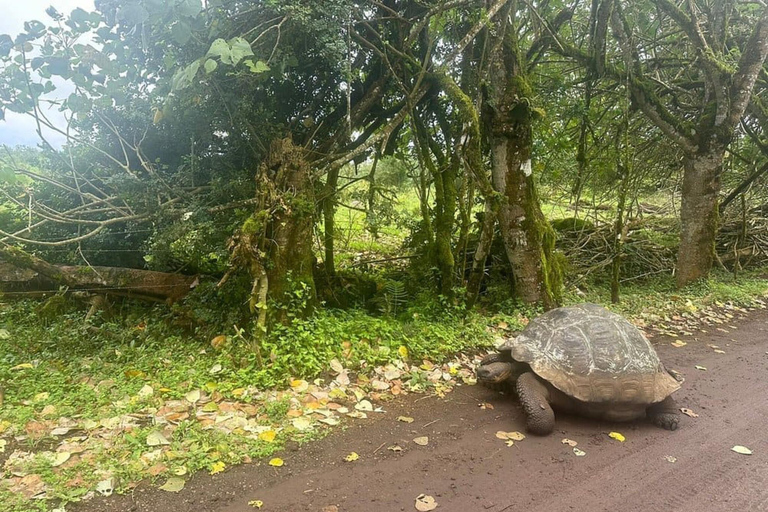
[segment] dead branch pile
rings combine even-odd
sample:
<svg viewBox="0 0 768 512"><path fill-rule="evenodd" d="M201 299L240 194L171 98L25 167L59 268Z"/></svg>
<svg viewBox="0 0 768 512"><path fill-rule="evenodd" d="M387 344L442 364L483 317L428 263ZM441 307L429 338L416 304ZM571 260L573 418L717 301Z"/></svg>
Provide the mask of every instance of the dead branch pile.
<svg viewBox="0 0 768 512"><path fill-rule="evenodd" d="M621 281L629 281L666 273L672 273L675 267L679 238L678 226L676 221L667 217L646 216L641 219L630 219L624 236L623 253L621 257ZM558 229L557 246L567 257L572 270L569 277L578 282L590 278L607 278L614 256L614 226L608 223L594 224L582 222ZM729 270L738 270L768 265L768 214L751 213L746 219L736 215L724 218L717 239L717 251L720 263Z"/></svg>

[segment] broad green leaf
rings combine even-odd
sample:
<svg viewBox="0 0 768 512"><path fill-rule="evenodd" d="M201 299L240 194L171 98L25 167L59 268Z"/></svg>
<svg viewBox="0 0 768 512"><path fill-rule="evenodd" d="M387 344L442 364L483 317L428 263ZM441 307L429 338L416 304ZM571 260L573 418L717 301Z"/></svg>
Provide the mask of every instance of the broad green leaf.
<svg viewBox="0 0 768 512"><path fill-rule="evenodd" d="M182 21L178 21L172 25L171 30L171 34L175 42L181 45L185 45L190 39L192 35L191 28L188 24Z"/></svg>
<svg viewBox="0 0 768 512"><path fill-rule="evenodd" d="M226 55L228 59L231 52L229 45L224 39L217 39L213 41L208 52L207 51L207 56L214 57L221 57Z"/></svg>
<svg viewBox="0 0 768 512"><path fill-rule="evenodd" d="M231 52L232 64L235 65L239 63L243 58L254 55L249 42L243 38L237 37L231 40Z"/></svg>
<svg viewBox="0 0 768 512"><path fill-rule="evenodd" d="M0 34L0 58L4 57L8 57L12 48L14 44L12 39L9 35L5 34Z"/></svg>
<svg viewBox="0 0 768 512"><path fill-rule="evenodd" d="M213 72L217 68L218 64L215 60L211 59L207 59L205 62L204 67L206 74L209 74Z"/></svg>
<svg viewBox="0 0 768 512"><path fill-rule="evenodd" d="M46 28L44 24L37 20L33 20L24 23L24 27L27 32L34 37L39 37L44 33Z"/></svg>
<svg viewBox="0 0 768 512"><path fill-rule="evenodd" d="M183 16L192 17L197 16L202 10L202 5L201 0L183 0L176 4L176 11L179 15Z"/></svg>
<svg viewBox="0 0 768 512"><path fill-rule="evenodd" d="M254 63L252 60L246 60L245 63L251 72L256 74L265 72L270 70L270 68L265 62L260 60Z"/></svg>

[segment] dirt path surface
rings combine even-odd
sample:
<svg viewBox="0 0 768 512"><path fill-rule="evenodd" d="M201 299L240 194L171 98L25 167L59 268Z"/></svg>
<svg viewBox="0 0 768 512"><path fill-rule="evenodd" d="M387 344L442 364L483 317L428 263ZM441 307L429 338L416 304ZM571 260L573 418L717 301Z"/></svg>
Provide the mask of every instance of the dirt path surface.
<svg viewBox="0 0 768 512"><path fill-rule="evenodd" d="M197 474L178 495L142 486L132 494L67 507L74 512L254 512L248 501L262 500L266 512L413 511L415 498L422 493L433 496L438 503L436 511L541 512L582 511L663 512L768 511L768 437L765 424L768 417L768 313L762 310L731 326L697 333L683 348L671 347L669 338L658 337L653 340L665 365L682 373L686 380L676 397L680 405L699 413L699 418L682 417L679 431L665 432L643 422L615 424L558 415L555 433L545 438L529 437L508 447L494 435L498 431L524 431L523 412L513 400L478 386L461 386L444 398L413 396L383 406L387 412L369 420L355 421L350 427L323 440L281 455L287 463L280 469L258 464L237 467L217 476ZM576 458L571 447L560 443L563 438L575 440L586 455ZM735 445L748 446L755 454L745 457L730 450ZM628 438L623 444L607 437L609 431L619 431ZM343 462L343 457L353 451L361 456L357 462ZM428 446L419 446L412 441L417 436L429 436ZM401 414L416 419L411 425L396 420ZM710 345L718 345L725 353L716 353ZM402 453L387 449L399 444ZM494 408L478 407L488 401Z"/></svg>

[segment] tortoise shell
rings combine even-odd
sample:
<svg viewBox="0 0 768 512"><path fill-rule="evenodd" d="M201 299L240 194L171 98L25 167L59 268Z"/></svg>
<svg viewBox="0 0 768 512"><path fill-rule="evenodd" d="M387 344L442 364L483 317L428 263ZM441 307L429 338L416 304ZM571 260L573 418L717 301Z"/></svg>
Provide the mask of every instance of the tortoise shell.
<svg viewBox="0 0 768 512"><path fill-rule="evenodd" d="M582 304L554 309L532 320L516 338L506 340L499 350L509 351L515 360L527 363L535 373L566 394L583 402L602 403L652 404L663 400L680 387L679 383L667 372L651 344L639 330L622 317L594 304Z"/></svg>

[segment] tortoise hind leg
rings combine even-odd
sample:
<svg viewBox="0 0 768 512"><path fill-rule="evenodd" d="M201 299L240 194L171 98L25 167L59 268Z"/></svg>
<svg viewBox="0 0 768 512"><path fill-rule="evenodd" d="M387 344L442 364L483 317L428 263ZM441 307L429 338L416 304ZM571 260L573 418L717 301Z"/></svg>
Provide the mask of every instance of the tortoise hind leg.
<svg viewBox="0 0 768 512"><path fill-rule="evenodd" d="M646 412L647 416L656 426L672 431L676 430L678 428L679 416L677 406L673 398L670 396L664 400L649 407Z"/></svg>
<svg viewBox="0 0 768 512"><path fill-rule="evenodd" d="M554 412L549 402L550 394L546 386L532 372L528 372L521 375L517 381L517 391L519 398L527 417L527 430L532 433L538 435L546 435L552 432L554 428Z"/></svg>

